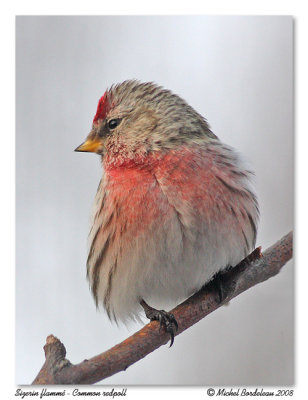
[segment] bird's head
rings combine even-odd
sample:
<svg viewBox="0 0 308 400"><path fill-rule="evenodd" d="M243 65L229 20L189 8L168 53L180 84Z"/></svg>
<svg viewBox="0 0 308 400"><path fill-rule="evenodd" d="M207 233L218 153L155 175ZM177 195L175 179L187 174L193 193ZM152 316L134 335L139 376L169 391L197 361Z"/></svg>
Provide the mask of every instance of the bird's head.
<svg viewBox="0 0 308 400"><path fill-rule="evenodd" d="M113 160L117 159L120 163L127 160L141 159L152 152L160 152L188 143L197 143L216 139L216 137L210 130L205 119L177 95L152 83L141 83L135 80L129 80L117 85L113 86L100 98L95 116L93 120L92 128L84 143L77 147L74 151L93 152Z"/></svg>

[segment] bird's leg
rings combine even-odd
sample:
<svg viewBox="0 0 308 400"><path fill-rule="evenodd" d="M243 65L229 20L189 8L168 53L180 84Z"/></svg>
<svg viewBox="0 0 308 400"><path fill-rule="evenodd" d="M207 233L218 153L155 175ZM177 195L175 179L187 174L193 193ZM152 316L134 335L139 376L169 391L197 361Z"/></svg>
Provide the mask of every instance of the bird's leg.
<svg viewBox="0 0 308 400"><path fill-rule="evenodd" d="M222 303L234 289L234 288L230 286L226 286L225 281L225 273L227 273L233 267L229 266L225 269L215 274L213 278L212 283L214 287L218 293L219 301L219 303Z"/></svg>
<svg viewBox="0 0 308 400"><path fill-rule="evenodd" d="M174 337L176 332L178 329L178 325L176 320L172 313L169 313L163 310L157 310L150 306L143 300L142 301L141 299L140 304L143 308L145 312L146 317L152 321L156 320L160 322L160 330L162 325L163 326L164 326L166 332L170 334L170 338L171 340L170 347L171 347L174 341Z"/></svg>
<svg viewBox="0 0 308 400"><path fill-rule="evenodd" d="M215 274L212 280L212 284L218 293L220 303L224 301L230 294L232 294L235 289L235 282L233 281L230 282L226 277L229 271L235 267L229 265L222 270ZM262 258L261 247L257 247L256 249L251 252L248 256L237 265L237 270L240 265L243 269L248 262L248 264L255 260Z"/></svg>

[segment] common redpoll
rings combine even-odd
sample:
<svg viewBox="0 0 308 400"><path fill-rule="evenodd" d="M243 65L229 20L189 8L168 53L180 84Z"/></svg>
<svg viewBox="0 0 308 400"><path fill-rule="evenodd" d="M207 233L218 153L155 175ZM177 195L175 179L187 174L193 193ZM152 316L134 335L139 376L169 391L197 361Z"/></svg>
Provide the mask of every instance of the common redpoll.
<svg viewBox="0 0 308 400"><path fill-rule="evenodd" d="M258 217L258 204L251 181L253 173L246 168L239 155L230 147L222 143L210 129L205 119L177 95L154 84L129 80L108 89L99 101L91 131L86 140L76 151L96 152L102 157L103 176L99 184L95 200L91 230L89 236L89 252L87 262L87 274L96 304L102 304L111 320L138 319L142 308L150 319L159 319L173 339L177 324L172 314L154 309L184 300L198 290L218 273L239 263L255 246Z"/></svg>

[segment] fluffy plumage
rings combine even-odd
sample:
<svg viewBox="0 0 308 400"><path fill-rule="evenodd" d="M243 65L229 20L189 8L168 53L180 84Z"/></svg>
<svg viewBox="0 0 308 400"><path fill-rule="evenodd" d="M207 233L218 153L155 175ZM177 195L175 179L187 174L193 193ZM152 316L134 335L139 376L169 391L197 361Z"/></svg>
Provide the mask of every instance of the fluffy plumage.
<svg viewBox="0 0 308 400"><path fill-rule="evenodd" d="M94 151L102 156L103 174L95 199L89 242L89 253L87 263L87 274L96 303L103 305L111 319L124 321L137 318L141 310L140 301L144 300L153 306L162 307L177 303L197 291L218 272L235 265L255 247L258 217L258 207L251 180L253 174L245 168L239 155L230 147L223 144L211 131L205 119L177 95L152 83L141 83L137 81L126 81L107 90L99 102L91 131L86 141L76 150L85 151Z"/></svg>

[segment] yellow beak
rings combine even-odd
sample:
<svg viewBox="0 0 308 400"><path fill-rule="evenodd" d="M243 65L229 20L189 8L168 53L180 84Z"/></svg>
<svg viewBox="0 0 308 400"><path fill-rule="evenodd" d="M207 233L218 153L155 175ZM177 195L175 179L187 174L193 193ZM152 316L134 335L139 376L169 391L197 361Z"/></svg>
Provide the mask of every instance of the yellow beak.
<svg viewBox="0 0 308 400"><path fill-rule="evenodd" d="M101 144L100 140L94 139L87 139L87 140L75 149L74 151L81 152L97 152Z"/></svg>

